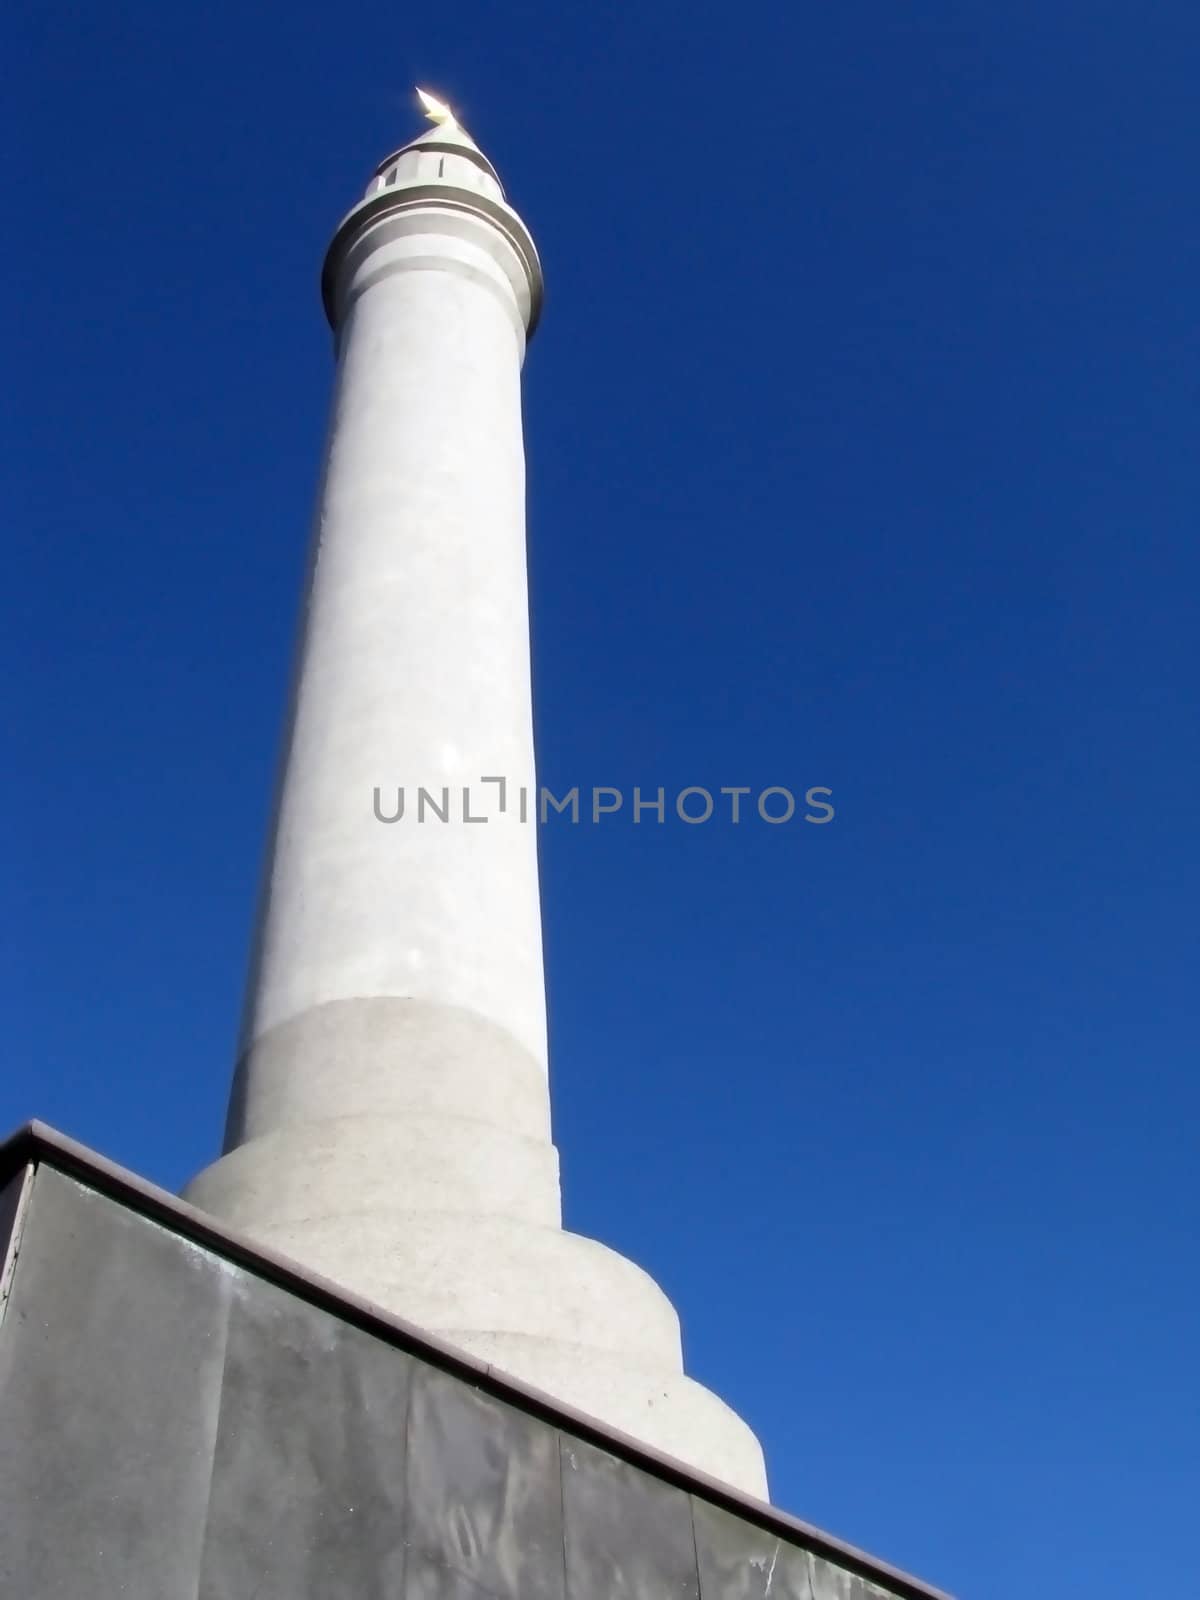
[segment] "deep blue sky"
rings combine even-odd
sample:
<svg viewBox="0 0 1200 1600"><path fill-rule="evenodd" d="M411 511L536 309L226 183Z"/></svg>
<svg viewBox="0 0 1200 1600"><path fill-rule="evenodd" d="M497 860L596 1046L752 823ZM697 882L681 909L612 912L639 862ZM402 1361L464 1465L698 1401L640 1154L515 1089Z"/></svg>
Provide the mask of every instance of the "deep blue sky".
<svg viewBox="0 0 1200 1600"><path fill-rule="evenodd" d="M316 276L328 235L383 154L420 129L409 86L424 81L453 98L535 232L547 270L547 309L525 369L539 756L547 783L829 785L839 814L830 827L549 827L542 838L556 1116L569 1225L611 1242L652 1269L682 1309L692 1372L725 1393L765 1439L776 1502L974 1600L1190 1592L1196 1575L1185 1544L1200 1495L1196 1159L1196 661L1200 15L1193 4L1042 0L635 6L103 5L25 9L8 83L5 669L17 732L6 816L8 1035L0 1124L38 1115L170 1188L211 1158L218 1141L330 375Z"/></svg>

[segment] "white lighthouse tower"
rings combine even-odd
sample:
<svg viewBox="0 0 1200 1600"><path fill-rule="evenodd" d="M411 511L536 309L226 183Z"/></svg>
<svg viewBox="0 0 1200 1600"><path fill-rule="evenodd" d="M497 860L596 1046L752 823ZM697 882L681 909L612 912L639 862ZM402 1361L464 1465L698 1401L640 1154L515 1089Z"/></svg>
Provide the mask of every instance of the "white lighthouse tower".
<svg viewBox="0 0 1200 1600"><path fill-rule="evenodd" d="M435 126L385 161L335 234L324 265L323 294L337 344L336 384L313 542L311 578L223 1156L191 1181L186 1198L279 1251L586 1412L743 1489L765 1495L762 1453L752 1432L726 1405L683 1373L678 1315L646 1273L598 1242L564 1231L549 1108L530 688L520 370L543 294L537 250L487 158L442 105L426 99Z"/></svg>

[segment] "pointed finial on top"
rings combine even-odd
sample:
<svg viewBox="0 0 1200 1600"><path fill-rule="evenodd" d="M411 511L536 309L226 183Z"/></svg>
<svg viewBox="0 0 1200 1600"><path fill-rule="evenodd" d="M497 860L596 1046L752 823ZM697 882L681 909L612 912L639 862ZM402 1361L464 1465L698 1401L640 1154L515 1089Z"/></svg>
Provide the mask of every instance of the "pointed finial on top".
<svg viewBox="0 0 1200 1600"><path fill-rule="evenodd" d="M455 127L459 125L451 108L437 97L418 87L416 93L427 118L434 124Z"/></svg>

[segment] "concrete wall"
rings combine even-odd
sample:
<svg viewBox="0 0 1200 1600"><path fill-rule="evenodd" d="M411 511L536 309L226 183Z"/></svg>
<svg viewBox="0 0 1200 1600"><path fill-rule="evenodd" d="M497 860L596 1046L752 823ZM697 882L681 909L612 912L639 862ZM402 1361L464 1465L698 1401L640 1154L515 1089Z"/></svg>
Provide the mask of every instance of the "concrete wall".
<svg viewBox="0 0 1200 1600"><path fill-rule="evenodd" d="M293 1276L179 1204L52 1148L33 1148L9 1153L10 1202L24 1173L34 1174L20 1209L0 1196L0 1217L15 1219L4 1254L11 1291L0 1332L0 1594L38 1600L497 1600L768 1600L877 1600L883 1596L935 1596L935 1592L770 1511L721 1491L466 1364L327 1287Z"/></svg>

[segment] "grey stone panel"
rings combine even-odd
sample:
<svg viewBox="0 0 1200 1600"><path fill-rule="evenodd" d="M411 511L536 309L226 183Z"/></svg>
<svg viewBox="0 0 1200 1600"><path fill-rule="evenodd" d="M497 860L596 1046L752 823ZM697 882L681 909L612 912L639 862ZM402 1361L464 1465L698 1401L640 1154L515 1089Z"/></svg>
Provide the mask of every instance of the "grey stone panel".
<svg viewBox="0 0 1200 1600"><path fill-rule="evenodd" d="M165 1229L43 1165L34 1176L0 1349L0 1594L65 1600L195 1600L219 1400L231 1271L222 1262Z"/></svg>
<svg viewBox="0 0 1200 1600"><path fill-rule="evenodd" d="M399 1600L402 1590L404 1550L404 1455L411 1359L401 1351L265 1281L241 1273L233 1292L207 1525L197 1600L368 1600Z"/></svg>
<svg viewBox="0 0 1200 1600"><path fill-rule="evenodd" d="M579 1439L564 1436L561 1442L565 1539L566 1600L700 1600L690 1500L685 1492Z"/></svg>
<svg viewBox="0 0 1200 1600"><path fill-rule="evenodd" d="M700 1582L700 1600L783 1600L813 1600L810 1583L811 1568L807 1554L797 1546L782 1541L776 1535L697 1499L694 1503L695 1530Z"/></svg>
<svg viewBox="0 0 1200 1600"><path fill-rule="evenodd" d="M697 1499L693 1509L700 1582L700 1600L878 1600L886 1600L888 1592L755 1524Z"/></svg>
<svg viewBox="0 0 1200 1600"><path fill-rule="evenodd" d="M408 1443L409 1553L404 1600L477 1600L482 1593L497 1600L563 1600L563 1539L558 1437L555 1428L440 1370L418 1362L414 1367Z"/></svg>
<svg viewBox="0 0 1200 1600"><path fill-rule="evenodd" d="M812 1582L811 1589L813 1600L892 1600L891 1592L879 1588L864 1578L811 1554L808 1558Z"/></svg>

